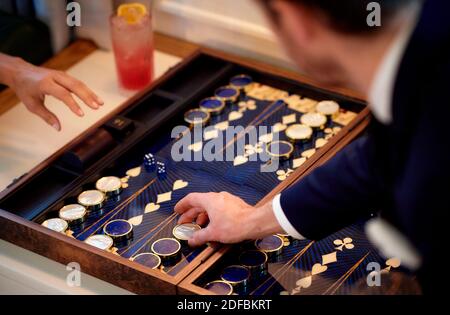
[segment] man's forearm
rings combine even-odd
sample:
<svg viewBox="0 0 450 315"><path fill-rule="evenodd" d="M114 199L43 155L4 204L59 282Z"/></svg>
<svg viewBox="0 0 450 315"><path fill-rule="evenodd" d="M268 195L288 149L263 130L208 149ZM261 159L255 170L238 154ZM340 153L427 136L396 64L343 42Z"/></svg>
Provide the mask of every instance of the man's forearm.
<svg viewBox="0 0 450 315"><path fill-rule="evenodd" d="M264 205L255 209L255 211L252 211L247 218L247 223L249 227L248 231L249 231L248 239L255 239L264 237L268 235L280 233L285 233L275 217L274 212L272 206L272 200Z"/></svg>

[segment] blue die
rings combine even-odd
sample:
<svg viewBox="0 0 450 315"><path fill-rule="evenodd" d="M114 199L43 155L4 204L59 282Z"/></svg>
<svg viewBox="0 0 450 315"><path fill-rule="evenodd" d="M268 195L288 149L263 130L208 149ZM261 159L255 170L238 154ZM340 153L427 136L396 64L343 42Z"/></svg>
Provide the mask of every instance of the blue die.
<svg viewBox="0 0 450 315"><path fill-rule="evenodd" d="M162 179L166 178L167 174L165 164L161 162L157 162L156 167L157 165L157 174L160 179Z"/></svg>
<svg viewBox="0 0 450 315"><path fill-rule="evenodd" d="M156 160L153 154L149 153L144 156L144 165L146 168L146 169L151 171L155 169L156 167Z"/></svg>

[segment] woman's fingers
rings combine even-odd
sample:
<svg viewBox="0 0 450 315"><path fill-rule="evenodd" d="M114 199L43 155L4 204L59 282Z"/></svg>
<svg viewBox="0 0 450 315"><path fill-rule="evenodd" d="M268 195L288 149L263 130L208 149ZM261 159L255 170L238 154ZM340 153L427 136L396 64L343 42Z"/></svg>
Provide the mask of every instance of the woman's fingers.
<svg viewBox="0 0 450 315"><path fill-rule="evenodd" d="M61 125L57 117L44 106L43 101L42 101L35 99L29 99L31 100L24 101L25 106L27 107L29 111L35 114L40 117L48 124L58 131L62 130L61 129Z"/></svg>
<svg viewBox="0 0 450 315"><path fill-rule="evenodd" d="M55 82L51 83L53 84L49 84L49 86L45 88L44 93L48 95L51 95L60 100L68 106L72 112L81 117L84 116L84 112L83 112L78 104L74 99L69 91Z"/></svg>
<svg viewBox="0 0 450 315"><path fill-rule="evenodd" d="M98 109L102 104L103 106L103 101L91 90L82 82L64 73L59 73L55 75L55 81L62 86L74 94L82 100L85 104L94 109Z"/></svg>

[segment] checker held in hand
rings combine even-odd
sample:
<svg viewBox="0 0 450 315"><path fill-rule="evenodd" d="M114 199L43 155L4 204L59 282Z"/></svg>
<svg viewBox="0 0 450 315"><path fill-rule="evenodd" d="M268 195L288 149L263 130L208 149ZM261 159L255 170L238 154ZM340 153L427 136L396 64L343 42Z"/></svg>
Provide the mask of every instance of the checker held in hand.
<svg viewBox="0 0 450 315"><path fill-rule="evenodd" d="M179 224L195 222L201 226L207 225L206 227L193 233L192 237L188 241L190 246L199 246L207 242L214 241L225 243L234 243L249 239L255 239L262 238L268 235L284 232L274 216L270 203L260 208L256 208L248 204L243 200L226 192L212 193L191 193L179 202L175 207L175 211L182 215L179 219Z"/></svg>

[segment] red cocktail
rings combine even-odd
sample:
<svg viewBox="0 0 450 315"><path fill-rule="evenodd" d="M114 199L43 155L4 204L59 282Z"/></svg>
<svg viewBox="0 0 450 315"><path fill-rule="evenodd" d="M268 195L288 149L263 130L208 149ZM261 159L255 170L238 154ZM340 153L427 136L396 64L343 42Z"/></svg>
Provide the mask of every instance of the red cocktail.
<svg viewBox="0 0 450 315"><path fill-rule="evenodd" d="M149 85L152 81L154 72L153 68L154 56L153 37L151 17L144 6L137 4L126 5L126 11L123 6L119 7L118 14L111 17L111 26L112 42L115 55L116 66L120 84L123 88L131 90L139 90Z"/></svg>

